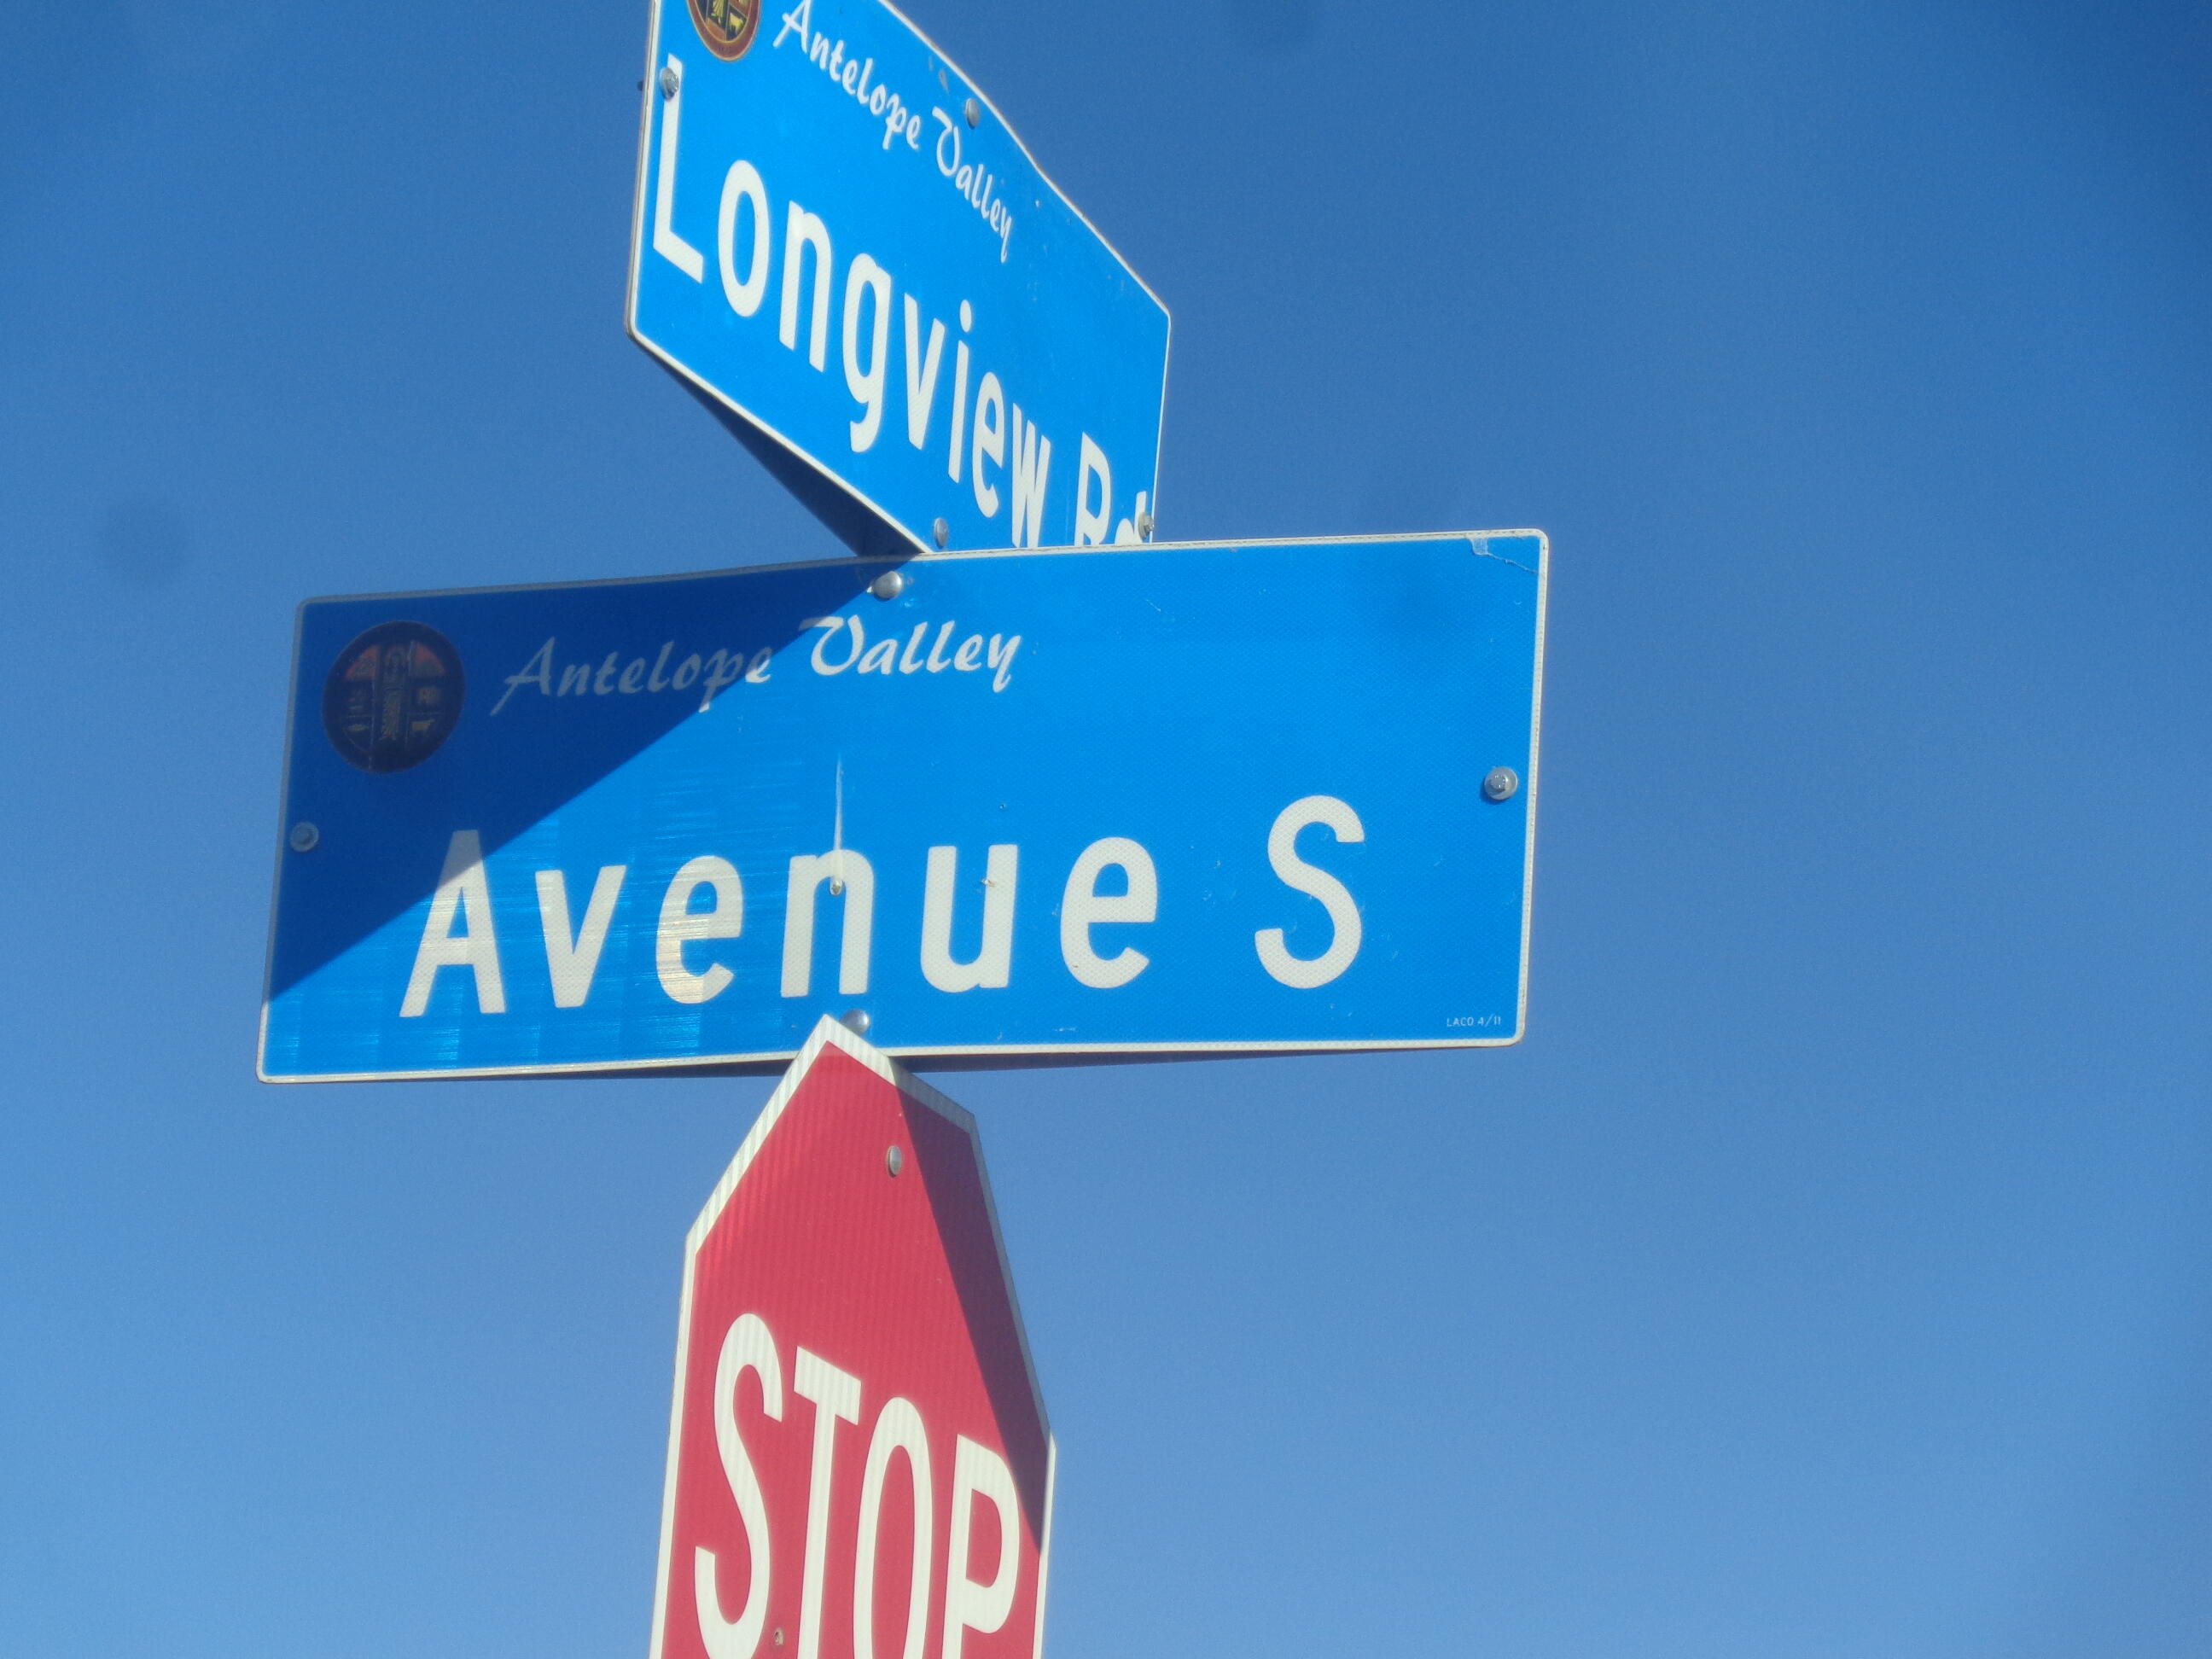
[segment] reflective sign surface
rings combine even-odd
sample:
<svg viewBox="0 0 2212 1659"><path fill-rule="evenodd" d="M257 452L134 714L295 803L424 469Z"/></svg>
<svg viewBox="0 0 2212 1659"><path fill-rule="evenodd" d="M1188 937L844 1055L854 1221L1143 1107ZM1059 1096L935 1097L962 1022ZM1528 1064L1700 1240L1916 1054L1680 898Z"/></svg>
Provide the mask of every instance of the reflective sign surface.
<svg viewBox="0 0 2212 1659"><path fill-rule="evenodd" d="M763 13L750 0L659 0L653 15L631 265L629 326L634 337L692 387L769 468L858 550L1087 544L1139 538L1154 496L1170 324L1164 307L1037 167L991 102L896 10L878 0L813 0Z"/></svg>
<svg viewBox="0 0 2212 1659"><path fill-rule="evenodd" d="M302 610L263 1072L274 1079L781 1063L824 1013L864 1011L872 1040L900 1056L950 1060L1510 1042L1522 1030L1546 544L1533 532L1326 543L1182 544L801 565L661 580L309 602ZM325 684L372 629L402 623L406 639L434 631L467 702L434 750L401 769L368 771L324 716Z"/></svg>

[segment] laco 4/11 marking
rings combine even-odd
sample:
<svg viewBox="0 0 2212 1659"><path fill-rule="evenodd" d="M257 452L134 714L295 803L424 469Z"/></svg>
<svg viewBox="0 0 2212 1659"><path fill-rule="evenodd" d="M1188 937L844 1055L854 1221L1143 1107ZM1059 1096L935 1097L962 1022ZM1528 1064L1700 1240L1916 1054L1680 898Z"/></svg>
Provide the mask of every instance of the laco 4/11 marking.
<svg viewBox="0 0 2212 1659"><path fill-rule="evenodd" d="M302 611L284 826L314 825L310 848L283 854L261 1070L285 1080L776 1064L793 1054L820 1017L863 1010L874 1040L909 1060L1483 1044L1518 1039L1524 987L1545 547L1534 532L1326 543L1135 546L852 560L632 582L313 602ZM366 751L324 690L382 642L440 666L441 726L416 740Z"/></svg>
<svg viewBox="0 0 2212 1659"><path fill-rule="evenodd" d="M963 884L957 846L928 848L919 933L920 971L931 988L949 994L1010 986L1021 860L1018 843L989 846L980 879ZM1106 836L1087 845L1066 875L1057 907L1060 963L1079 985L1106 991L1129 985L1152 963L1133 942L1103 954L1093 930L1149 925L1158 920L1159 878L1152 854L1128 836ZM402 1018L427 1014L442 969L458 970L472 983L475 1010L486 1017L507 1012L505 963L478 831L454 832L398 1006ZM1353 964L1363 942L1360 908L1343 881L1297 852L1301 832L1323 827L1340 843L1365 840L1357 811L1337 798L1311 795L1285 808L1267 833L1267 860L1285 886L1321 902L1328 921L1325 944L1312 956L1294 954L1280 926L1252 933L1257 967L1282 985L1308 991L1329 984ZM686 860L662 890L652 912L653 974L672 1002L696 1007L732 990L737 975L714 953L716 941L739 939L746 929L746 884L730 860L708 853ZM876 934L876 866L860 849L847 848L790 858L785 884L780 995L797 999L812 995L817 912L824 898L842 907L835 976L840 996L865 996L870 989ZM532 876L551 1000L561 1010L586 1007L629 878L629 866L617 864L597 871L579 918L563 870L538 869ZM954 951L955 927L975 932L978 943L964 960ZM981 927L957 915L972 887Z"/></svg>

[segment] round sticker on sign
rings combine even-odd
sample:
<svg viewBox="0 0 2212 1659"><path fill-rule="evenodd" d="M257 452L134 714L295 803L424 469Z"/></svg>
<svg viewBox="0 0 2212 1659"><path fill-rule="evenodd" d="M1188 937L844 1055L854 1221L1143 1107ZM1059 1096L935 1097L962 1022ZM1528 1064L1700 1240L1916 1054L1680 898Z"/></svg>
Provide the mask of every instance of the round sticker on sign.
<svg viewBox="0 0 2212 1659"><path fill-rule="evenodd" d="M465 690L460 659L449 641L426 624L398 620L379 625L356 637L339 655L326 678L323 698L324 727L335 749L352 765L372 773L396 772L416 765L439 749L458 720Z"/></svg>
<svg viewBox="0 0 2212 1659"><path fill-rule="evenodd" d="M699 37L714 56L724 60L735 60L745 52L754 40L758 22L759 0L688 0L690 14Z"/></svg>

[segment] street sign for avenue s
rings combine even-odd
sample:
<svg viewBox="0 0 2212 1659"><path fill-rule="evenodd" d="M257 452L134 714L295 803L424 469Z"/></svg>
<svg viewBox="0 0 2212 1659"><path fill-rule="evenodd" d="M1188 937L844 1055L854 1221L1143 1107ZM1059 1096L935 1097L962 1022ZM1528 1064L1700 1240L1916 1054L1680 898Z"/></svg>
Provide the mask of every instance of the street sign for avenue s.
<svg viewBox="0 0 2212 1659"><path fill-rule="evenodd" d="M687 1239L650 1659L752 1659L756 1654L892 1659L1036 1659L1041 1650L1049 1559L1054 1449L1021 1321L972 1118L832 1020L814 1031L699 1215Z"/></svg>
<svg viewBox="0 0 2212 1659"><path fill-rule="evenodd" d="M884 0L654 0L628 297L630 334L698 395L777 477L858 552L1096 544L1143 539L1155 493L1170 320L1160 302L1036 166L994 106L927 39Z"/></svg>
<svg viewBox="0 0 2212 1659"><path fill-rule="evenodd" d="M1321 542L1147 544L827 562L647 580L309 601L300 615L280 869L260 1066L272 1081L781 1065L823 1015L865 1014L871 1040L904 1060L942 1064L1508 1043L1522 1034L1547 543L1516 531Z"/></svg>

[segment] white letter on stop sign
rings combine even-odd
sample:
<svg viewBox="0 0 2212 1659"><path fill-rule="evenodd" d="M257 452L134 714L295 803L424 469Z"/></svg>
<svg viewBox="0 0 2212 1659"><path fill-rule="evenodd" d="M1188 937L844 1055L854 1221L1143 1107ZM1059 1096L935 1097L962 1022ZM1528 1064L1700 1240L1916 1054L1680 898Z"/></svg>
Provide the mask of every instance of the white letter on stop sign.
<svg viewBox="0 0 2212 1659"><path fill-rule="evenodd" d="M750 1565L745 1605L735 1622L726 1620L720 1607L715 1553L702 1546L694 1549L695 1596L701 1638L712 1659L752 1659L766 1619L770 1575L770 1547L765 1503L758 1478L740 1437L736 1417L736 1389L744 1371L752 1370L760 1382L763 1414L777 1421L783 1416L783 1374L772 1335L759 1316L748 1312L732 1324L722 1344L715 1377L714 1433L720 1458L746 1534Z"/></svg>
<svg viewBox="0 0 2212 1659"><path fill-rule="evenodd" d="M862 1395L860 1380L801 1346L797 1352L794 1391L816 1403L816 1417L810 1480L797 1659L817 1659L821 1646L821 1619L834 1474L836 1429L838 1421L858 1423Z"/></svg>
<svg viewBox="0 0 2212 1659"><path fill-rule="evenodd" d="M852 1639L854 1659L874 1659L875 1577L884 1487L892 1456L902 1450L906 1454L914 1504L914 1534L903 1659L923 1659L927 1638L933 1537L933 1486L926 1430L918 1409L904 1397L894 1397L883 1407L872 1434L861 1492L854 1578Z"/></svg>
<svg viewBox="0 0 2212 1659"><path fill-rule="evenodd" d="M1019 1545L1018 1498L1011 1470L999 1454L960 1435L957 1440L947 1567L944 1630L940 1659L960 1659L965 1630L986 1635L1000 1628L1011 1611L1017 1588ZM997 1513L1000 1546L998 1567L988 1583L980 1583L968 1577L974 1504L978 1497L989 1500Z"/></svg>

